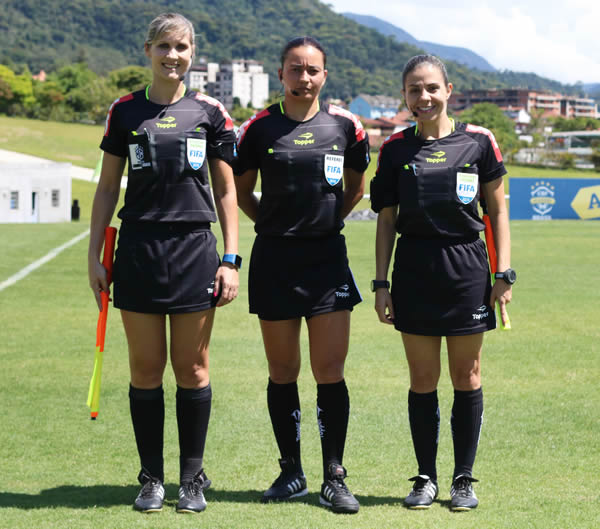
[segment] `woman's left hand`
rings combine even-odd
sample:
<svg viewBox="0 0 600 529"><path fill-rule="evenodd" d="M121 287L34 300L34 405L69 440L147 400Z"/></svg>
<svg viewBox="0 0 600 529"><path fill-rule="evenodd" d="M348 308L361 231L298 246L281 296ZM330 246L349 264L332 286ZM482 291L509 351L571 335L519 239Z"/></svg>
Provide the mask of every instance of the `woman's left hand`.
<svg viewBox="0 0 600 529"><path fill-rule="evenodd" d="M491 293L490 300L490 307L494 308L497 301L500 309L500 316L503 323L505 324L508 320L506 305L511 302L512 296L512 286L501 280L499 280L494 283Z"/></svg>
<svg viewBox="0 0 600 529"><path fill-rule="evenodd" d="M224 262L219 267L215 276L214 291L214 296L217 297L220 293L220 298L217 304L217 307L224 306L232 301L238 296L239 279L239 275L237 267L230 263Z"/></svg>

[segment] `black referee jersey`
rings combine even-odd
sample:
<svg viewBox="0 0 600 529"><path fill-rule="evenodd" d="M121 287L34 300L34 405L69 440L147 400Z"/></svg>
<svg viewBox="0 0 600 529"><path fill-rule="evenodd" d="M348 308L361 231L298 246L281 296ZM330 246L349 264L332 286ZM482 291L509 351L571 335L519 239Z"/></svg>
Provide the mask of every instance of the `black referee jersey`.
<svg viewBox="0 0 600 529"><path fill-rule="evenodd" d="M124 205L118 215L124 221L183 222L216 222L216 215L209 184L207 158L219 158L231 164L233 160L235 137L232 120L221 103L215 99L192 91L173 104L167 105L156 104L149 100L147 88L122 97L112 104L108 113L104 137L100 148L111 154L128 159L128 181Z"/></svg>
<svg viewBox="0 0 600 529"><path fill-rule="evenodd" d="M406 236L428 238L446 237L451 238L472 238L485 228L477 209L480 193L480 185L489 182L506 174L498 144L490 131L482 127L456 122L455 130L448 136L434 140L423 140L416 133L416 127L409 128L395 134L386 139L380 150L376 175L371 182L371 195L372 209L377 212L386 207L399 205L399 210L396 226L397 232Z"/></svg>
<svg viewBox="0 0 600 529"><path fill-rule="evenodd" d="M348 111L332 105L324 104L316 115L306 122L297 122L285 116L282 104L278 103L270 106L244 123L238 132L237 148L238 154L235 171L238 175L252 169L260 169L262 194L255 229L257 234L268 236L314 238L335 235L344 227L341 212L343 197L343 169L347 167L363 173L369 162L369 151L368 138L358 118Z"/></svg>

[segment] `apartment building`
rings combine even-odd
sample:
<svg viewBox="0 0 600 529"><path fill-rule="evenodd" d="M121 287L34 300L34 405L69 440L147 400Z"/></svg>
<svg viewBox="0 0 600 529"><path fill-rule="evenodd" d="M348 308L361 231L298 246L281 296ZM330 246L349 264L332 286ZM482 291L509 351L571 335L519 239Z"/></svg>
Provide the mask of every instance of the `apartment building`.
<svg viewBox="0 0 600 529"><path fill-rule="evenodd" d="M535 110L542 110L545 116L561 116L566 118L581 117L600 118L598 106L593 99L582 98L555 93L522 89L504 89L492 90L472 90L461 93L453 93L449 101L449 108L453 110L458 111L471 107L475 104L487 102L495 104L505 110L517 110L522 109L530 114Z"/></svg>
<svg viewBox="0 0 600 529"><path fill-rule="evenodd" d="M249 103L254 108L262 108L269 95L269 75L263 71L263 65L260 61L241 59L237 59L220 65L216 63L208 63L204 61L192 66L186 77L185 83L189 87L216 98L224 104L230 111L233 107L234 98L238 98L242 107L246 107Z"/></svg>

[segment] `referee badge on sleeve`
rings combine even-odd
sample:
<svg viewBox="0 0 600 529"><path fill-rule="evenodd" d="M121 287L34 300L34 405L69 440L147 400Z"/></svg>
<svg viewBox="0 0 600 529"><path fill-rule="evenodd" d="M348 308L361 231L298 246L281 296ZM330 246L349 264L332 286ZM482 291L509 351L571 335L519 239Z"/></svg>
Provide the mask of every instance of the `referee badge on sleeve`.
<svg viewBox="0 0 600 529"><path fill-rule="evenodd" d="M457 174L456 193L461 202L465 204L469 204L476 197L478 188L478 175L473 173L468 173L458 172Z"/></svg>
<svg viewBox="0 0 600 529"><path fill-rule="evenodd" d="M194 170L198 170L203 164L205 158L206 150L206 139L191 138L187 138L187 158L190 165Z"/></svg>
<svg viewBox="0 0 600 529"><path fill-rule="evenodd" d="M324 162L324 169L326 181L332 186L334 186L341 180L343 175L344 157L345 156L337 155L326 154Z"/></svg>

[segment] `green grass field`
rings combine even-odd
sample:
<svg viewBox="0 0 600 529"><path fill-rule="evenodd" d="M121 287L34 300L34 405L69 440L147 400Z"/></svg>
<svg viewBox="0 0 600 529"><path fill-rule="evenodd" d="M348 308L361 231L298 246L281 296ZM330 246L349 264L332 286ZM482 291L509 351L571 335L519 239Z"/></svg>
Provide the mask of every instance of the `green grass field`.
<svg viewBox="0 0 600 529"><path fill-rule="evenodd" d="M345 230L352 269L365 299L353 312L350 351L345 374L351 397L351 414L345 460L349 486L362 504L357 516L336 516L318 505L321 459L315 412L316 389L305 354L299 386L303 408L303 461L311 494L294 504L262 505L259 498L278 473L277 454L266 407L267 370L257 319L247 313L247 267L241 268L241 294L235 302L219 310L211 344L211 380L214 398L204 466L214 485L207 493L208 509L200 515L176 515L178 459L173 375L168 371L164 382L167 409L165 455L167 503L162 514L142 515L133 511L138 464L128 408L128 368L126 342L117 310L110 308L99 420L92 422L85 404L93 363L97 310L86 280L87 238L14 285L0 291L0 420L0 528L188 528L325 528L329 527L437 529L594 529L600 526L599 437L600 322L600 221L512 222L513 264L519 275L510 309L513 331L488 333L484 346L483 381L486 407L484 424L475 471L480 508L470 513L451 513L448 509L450 479L453 465L449 420L453 392L445 369L439 388L442 419L438 465L440 498L428 512L410 512L401 506L416 470L407 417L408 373L398 332L377 322L368 285L374 273L374 222L348 222ZM88 228L94 184L73 181L73 196L79 198L83 217L80 223L48 225L0 225L0 282ZM248 259L253 238L252 223L240 216L240 253ZM303 332L303 352L308 342Z"/></svg>

